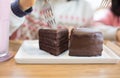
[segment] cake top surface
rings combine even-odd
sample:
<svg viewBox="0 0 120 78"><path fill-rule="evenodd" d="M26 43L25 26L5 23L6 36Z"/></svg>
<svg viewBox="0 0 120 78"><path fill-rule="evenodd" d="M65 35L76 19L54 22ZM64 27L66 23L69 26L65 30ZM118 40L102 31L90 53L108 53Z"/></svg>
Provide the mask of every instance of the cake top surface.
<svg viewBox="0 0 120 78"><path fill-rule="evenodd" d="M102 33L96 30L95 30L88 28L76 28L78 29L74 29L72 32L72 33L80 35L87 34L99 33L103 34Z"/></svg>
<svg viewBox="0 0 120 78"><path fill-rule="evenodd" d="M68 31L68 29L40 29L41 32L52 33L58 33L66 31Z"/></svg>

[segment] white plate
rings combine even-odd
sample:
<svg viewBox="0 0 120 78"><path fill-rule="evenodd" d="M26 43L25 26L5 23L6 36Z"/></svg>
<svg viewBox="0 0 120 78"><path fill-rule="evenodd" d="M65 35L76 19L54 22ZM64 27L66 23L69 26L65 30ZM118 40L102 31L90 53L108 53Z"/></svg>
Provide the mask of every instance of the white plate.
<svg viewBox="0 0 120 78"><path fill-rule="evenodd" d="M32 41L34 40L30 41L24 41L17 53L15 57L15 59L17 63L30 64L82 64L97 63L95 64L100 63L98 64L102 63L100 64L107 63L105 64L110 63L118 63L119 59L119 57L117 55L104 45L103 44L104 48L104 49L102 53L102 56L86 57L82 57L70 56L68 55L69 51L67 51L58 56L55 56L48 53L44 51L39 49L38 42L37 40Z"/></svg>

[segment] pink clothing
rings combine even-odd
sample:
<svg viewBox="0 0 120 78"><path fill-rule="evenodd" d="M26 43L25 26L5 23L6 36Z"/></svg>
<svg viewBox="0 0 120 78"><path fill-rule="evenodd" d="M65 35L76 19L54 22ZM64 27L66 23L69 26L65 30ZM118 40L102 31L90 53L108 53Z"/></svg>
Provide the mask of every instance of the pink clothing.
<svg viewBox="0 0 120 78"><path fill-rule="evenodd" d="M102 9L100 10L96 12L95 11L94 18L95 23L96 22L103 23L103 24L115 27L120 27L120 17L115 16L111 11L110 9Z"/></svg>

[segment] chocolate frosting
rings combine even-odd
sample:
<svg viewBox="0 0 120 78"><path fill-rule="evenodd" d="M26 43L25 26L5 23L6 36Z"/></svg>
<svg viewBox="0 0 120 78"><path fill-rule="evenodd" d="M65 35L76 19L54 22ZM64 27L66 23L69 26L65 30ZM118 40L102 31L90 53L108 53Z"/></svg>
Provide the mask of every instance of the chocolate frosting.
<svg viewBox="0 0 120 78"><path fill-rule="evenodd" d="M103 46L103 36L101 32L94 31L90 29L86 28L79 28L81 29L76 29L72 31L70 41L70 43L69 52L70 50L69 55L72 56L100 56L102 54Z"/></svg>

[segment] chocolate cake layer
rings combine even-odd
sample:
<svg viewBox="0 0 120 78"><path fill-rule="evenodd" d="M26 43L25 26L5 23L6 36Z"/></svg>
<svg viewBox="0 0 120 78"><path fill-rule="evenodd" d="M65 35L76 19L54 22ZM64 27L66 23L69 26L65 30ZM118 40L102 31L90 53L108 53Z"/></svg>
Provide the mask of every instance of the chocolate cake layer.
<svg viewBox="0 0 120 78"><path fill-rule="evenodd" d="M69 55L72 56L100 56L102 54L103 46L103 36L101 32L97 32L90 29L84 28L79 28L81 29L76 29L72 31L70 42L69 52L70 50Z"/></svg>
<svg viewBox="0 0 120 78"><path fill-rule="evenodd" d="M68 36L68 30L66 29L56 29L58 30L52 29L40 29L39 32L39 37L42 38L40 37L45 37L53 39L57 39L65 37L63 36Z"/></svg>
<svg viewBox="0 0 120 78"><path fill-rule="evenodd" d="M42 44L40 44L40 49L45 51L53 55L57 56L62 53L68 49L68 43L65 44L60 47L52 47L48 45Z"/></svg>
<svg viewBox="0 0 120 78"><path fill-rule="evenodd" d="M65 43L67 42L68 44L68 37L64 37L61 39L54 40L49 38L43 38L45 37L39 39L39 43L43 43L47 45L50 45L54 47L55 46L61 46Z"/></svg>
<svg viewBox="0 0 120 78"><path fill-rule="evenodd" d="M45 44L53 47L56 47L54 46L59 47L65 44L66 43L68 43L68 40L63 41L59 42L54 41L50 43L48 42L44 42L40 41L39 43Z"/></svg>

